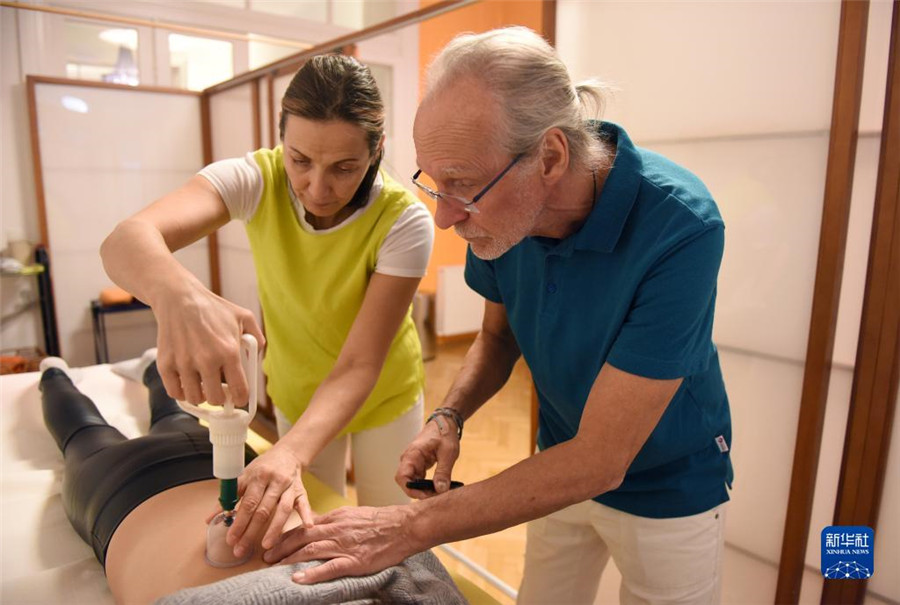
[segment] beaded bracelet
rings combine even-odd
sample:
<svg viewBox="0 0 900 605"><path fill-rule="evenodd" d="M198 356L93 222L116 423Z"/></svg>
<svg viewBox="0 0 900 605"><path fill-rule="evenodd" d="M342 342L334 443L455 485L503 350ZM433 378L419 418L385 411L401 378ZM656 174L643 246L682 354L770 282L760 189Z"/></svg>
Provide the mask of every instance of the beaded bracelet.
<svg viewBox="0 0 900 605"><path fill-rule="evenodd" d="M426 424L432 420L439 416L444 416L450 418L452 418L457 425L457 431L458 439L461 439L463 431L463 424L464 422L462 417L456 409L445 407L438 407L429 416L426 421Z"/></svg>

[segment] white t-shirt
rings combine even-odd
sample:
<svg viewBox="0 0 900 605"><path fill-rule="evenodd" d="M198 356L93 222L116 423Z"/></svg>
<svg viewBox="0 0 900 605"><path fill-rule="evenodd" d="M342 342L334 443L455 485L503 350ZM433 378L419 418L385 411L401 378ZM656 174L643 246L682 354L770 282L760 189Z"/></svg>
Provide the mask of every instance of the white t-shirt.
<svg viewBox="0 0 900 605"><path fill-rule="evenodd" d="M434 240L434 224L430 213L423 203L416 201L403 210L386 236L377 255L375 272L400 277L421 277L425 275ZM258 208L263 190L263 179L261 171L252 153L248 153L245 157L222 160L205 167L198 174L210 182L223 200L232 219L249 222ZM289 186L289 192L299 224L306 231L313 234L325 234L341 229L358 218L379 195L383 184L382 175L378 173L366 203L338 225L328 229L316 230L305 219L305 210Z"/></svg>

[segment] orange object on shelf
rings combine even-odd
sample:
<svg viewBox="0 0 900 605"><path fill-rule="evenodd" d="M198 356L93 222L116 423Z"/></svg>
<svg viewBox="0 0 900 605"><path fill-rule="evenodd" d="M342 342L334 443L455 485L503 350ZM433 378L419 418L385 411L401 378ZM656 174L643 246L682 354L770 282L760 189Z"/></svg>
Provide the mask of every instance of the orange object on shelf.
<svg viewBox="0 0 900 605"><path fill-rule="evenodd" d="M31 347L26 348L12 349L0 351L0 375L37 371L41 360L47 356L41 349Z"/></svg>
<svg viewBox="0 0 900 605"><path fill-rule="evenodd" d="M99 296L100 303L104 306L109 306L129 304L134 301L134 296L123 289L118 287L111 287L102 289Z"/></svg>

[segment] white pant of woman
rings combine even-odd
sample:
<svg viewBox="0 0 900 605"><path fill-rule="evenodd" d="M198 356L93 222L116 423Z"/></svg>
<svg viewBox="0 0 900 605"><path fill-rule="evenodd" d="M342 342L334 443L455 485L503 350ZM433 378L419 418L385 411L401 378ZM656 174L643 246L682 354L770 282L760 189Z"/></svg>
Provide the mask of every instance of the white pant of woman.
<svg viewBox="0 0 900 605"><path fill-rule="evenodd" d="M721 572L724 544L725 504L697 515L666 519L640 517L616 510L591 500L573 505L528 524L524 574L518 597L517 604L589 605L594 602L601 575L611 555L622 576L619 597L621 605L654 604L715 604L721 601Z"/></svg>
<svg viewBox="0 0 900 605"><path fill-rule="evenodd" d="M400 488L394 480L401 455L408 445L420 432L424 421L424 406L421 394L413 408L388 424L335 439L320 452L307 470L339 494L346 497L346 463L348 445L351 451L358 505L363 506L379 506L408 503L410 499ZM275 414L279 437L283 436L293 425L276 407Z"/></svg>

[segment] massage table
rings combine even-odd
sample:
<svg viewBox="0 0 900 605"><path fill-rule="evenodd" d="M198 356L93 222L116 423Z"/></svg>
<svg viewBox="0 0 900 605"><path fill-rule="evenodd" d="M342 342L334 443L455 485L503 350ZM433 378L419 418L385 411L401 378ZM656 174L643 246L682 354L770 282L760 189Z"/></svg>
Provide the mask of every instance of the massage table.
<svg viewBox="0 0 900 605"><path fill-rule="evenodd" d="M106 582L102 566L97 561L90 547L81 540L67 520L61 501L60 492L63 458L43 423L38 382L40 374L33 372L0 376L0 525L0 603L7 605L29 604L82 603L94 605L112 605L114 601ZM94 402L107 421L129 438L141 436L150 424L146 387L116 375L105 364L75 369L76 386ZM314 511L323 512L348 504L344 498L311 476L303 476ZM495 605L497 601L465 578L450 572L459 589L473 605ZM252 432L249 441L258 452L270 444Z"/></svg>

